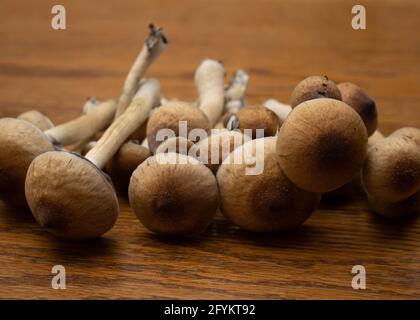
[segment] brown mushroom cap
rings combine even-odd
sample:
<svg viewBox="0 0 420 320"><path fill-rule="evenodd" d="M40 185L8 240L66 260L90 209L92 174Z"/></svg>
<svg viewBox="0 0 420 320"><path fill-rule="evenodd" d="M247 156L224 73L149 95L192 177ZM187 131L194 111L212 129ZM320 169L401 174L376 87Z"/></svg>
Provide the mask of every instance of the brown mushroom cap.
<svg viewBox="0 0 420 320"><path fill-rule="evenodd" d="M89 161L77 155L66 152L55 151L45 153L37 157L31 164L28 170L25 187L25 192L29 207L38 223L54 235L71 240L81 240L99 237L112 228L116 221L119 210L118 201L113 187L105 174Z"/></svg>
<svg viewBox="0 0 420 320"><path fill-rule="evenodd" d="M320 199L320 195L302 190L296 186L286 177L278 163L276 151L276 137L270 137L261 139L249 141L234 151L239 158L244 157L242 164L234 164L230 157L224 161L217 172L217 176L220 192L222 213L231 221L246 230L257 232L274 232L292 229L302 224L315 211ZM245 158L244 148L253 148L252 155L265 163L262 174L256 175L246 175L247 162ZM264 153L257 152L255 143L264 143Z"/></svg>
<svg viewBox="0 0 420 320"><path fill-rule="evenodd" d="M156 135L160 129L170 129L174 131L177 136L179 136L179 121L187 121L187 133L194 129L199 128L206 130L208 132L210 129L208 120L205 114L197 107L189 103L178 101L172 101L167 104L158 108L157 111L150 116L147 127L147 137L150 150L154 153L161 142L162 141L156 141Z"/></svg>
<svg viewBox="0 0 420 320"><path fill-rule="evenodd" d="M205 139L201 140L196 144L196 148L197 158L200 160L204 160L205 165L214 173L216 173L220 165L227 156L235 149L244 143L244 136L241 132L234 130L230 131L225 129L217 133L211 135Z"/></svg>
<svg viewBox="0 0 420 320"><path fill-rule="evenodd" d="M237 115L239 122L239 128L242 132L246 134L245 129L249 129L252 130L252 138L255 139L256 137L256 129L264 129L264 137L271 136L275 136L279 127L283 124L274 112L265 107L261 105L256 106L248 106L241 108Z"/></svg>
<svg viewBox="0 0 420 320"><path fill-rule="evenodd" d="M367 129L368 135L369 136L373 134L377 128L378 120L378 115L375 100L371 97L368 94L365 90L354 84L350 82L339 83L337 87L340 91L342 97L342 101L351 106L359 114L363 121Z"/></svg>
<svg viewBox="0 0 420 320"><path fill-rule="evenodd" d="M34 110L31 110L21 114L17 117L17 119L24 120L30 122L40 129L40 130L44 131L53 127L54 126L51 120L47 117L38 111Z"/></svg>
<svg viewBox="0 0 420 320"><path fill-rule="evenodd" d="M117 191L124 195L128 194L127 193L131 175L138 166L151 155L150 151L146 147L142 146L137 143L133 141L129 141L121 146L117 153L114 156L106 165L105 170L110 176L114 184Z"/></svg>
<svg viewBox="0 0 420 320"><path fill-rule="evenodd" d="M294 108L284 123L280 130L277 142L277 150L280 164L284 172L291 181L302 189L313 192L324 192L331 191L340 187L354 178L361 169L366 156L368 139L366 129L359 115L349 106L338 100L322 98L307 101Z"/></svg>
<svg viewBox="0 0 420 320"><path fill-rule="evenodd" d="M415 127L405 127L398 129L391 134L390 136L405 137L414 140L417 145L420 145L420 129Z"/></svg>
<svg viewBox="0 0 420 320"><path fill-rule="evenodd" d="M6 201L13 205L20 207L26 206L25 194L24 193L25 179L28 168L33 159L45 152L54 150L54 147L46 135L41 130L31 123L23 120L8 118L4 118L0 120L0 194Z"/></svg>
<svg viewBox="0 0 420 320"><path fill-rule="evenodd" d="M342 99L340 91L334 82L330 80L325 76L310 76L301 81L294 89L291 96L291 107L293 108L305 101L321 98L329 98L338 100Z"/></svg>
<svg viewBox="0 0 420 320"><path fill-rule="evenodd" d="M193 235L203 231L212 220L219 206L219 197L217 183L215 177L209 169L193 157L172 153L165 154L161 153L145 160L134 172L129 187L129 198L131 207L142 224L150 230L157 233L168 235ZM173 161L177 160L177 164L164 164L162 159ZM189 162L184 164L179 162Z"/></svg>
<svg viewBox="0 0 420 320"><path fill-rule="evenodd" d="M364 188L369 195L377 200L389 202L396 202L405 199L419 191L420 187L420 146L408 138L402 137L389 137L378 142L370 148L364 165L362 175Z"/></svg>
<svg viewBox="0 0 420 320"><path fill-rule="evenodd" d="M368 196L368 200L371 210L380 215L391 218L396 218L404 215L415 214L420 214L420 192L418 192L406 199L398 202L386 202L378 200Z"/></svg>
<svg viewBox="0 0 420 320"><path fill-rule="evenodd" d="M186 138L182 137L171 137L162 142L157 149L156 148L155 154L160 153L167 153L174 152L185 155L188 155L191 148L195 146L195 144L191 141Z"/></svg>

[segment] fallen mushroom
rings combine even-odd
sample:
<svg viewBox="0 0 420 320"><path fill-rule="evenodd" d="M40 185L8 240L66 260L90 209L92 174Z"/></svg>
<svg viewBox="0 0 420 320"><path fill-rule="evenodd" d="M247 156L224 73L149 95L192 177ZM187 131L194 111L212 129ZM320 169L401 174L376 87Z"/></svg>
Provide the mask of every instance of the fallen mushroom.
<svg viewBox="0 0 420 320"><path fill-rule="evenodd" d="M31 123L41 130L44 131L54 127L54 125L51 120L40 112L35 110L31 110L21 114L16 118L21 120L25 120Z"/></svg>
<svg viewBox="0 0 420 320"><path fill-rule="evenodd" d="M181 135L187 138L192 129L203 129L208 133L210 129L220 117L222 113L224 105L224 69L222 64L214 60L206 59L200 65L196 71L195 76L195 80L199 95L199 109L195 104L179 101L172 101L167 104L160 107L150 116L147 126L147 137L150 150L154 153L159 145L163 140L156 139L160 129L171 131L177 136ZM180 125L182 121L186 124L186 132L181 134Z"/></svg>
<svg viewBox="0 0 420 320"><path fill-rule="evenodd" d="M291 96L291 107L294 108L303 102L314 99L325 98L329 98L338 100L342 99L340 91L334 82L330 80L325 76L310 76L301 81L294 89Z"/></svg>
<svg viewBox="0 0 420 320"><path fill-rule="evenodd" d="M281 167L288 178L295 184L302 189L313 192L324 192L331 191L340 187L351 180L361 170L367 151L367 132L362 120L356 111L340 100L322 98L302 102L299 106L295 107L281 127L277 142L277 151Z"/></svg>
<svg viewBox="0 0 420 320"><path fill-rule="evenodd" d="M208 168L193 157L174 153L159 153L143 162L133 173L129 188L129 199L131 207L142 224L153 232L166 235L195 235L204 231L215 215L219 206L219 195L216 178Z"/></svg>
<svg viewBox="0 0 420 320"><path fill-rule="evenodd" d="M420 187L420 146L410 139L406 137L391 136L377 142L374 146L370 148L362 172L362 179L364 187L369 196L379 201L392 202L397 202L407 198L419 191Z"/></svg>
<svg viewBox="0 0 420 320"><path fill-rule="evenodd" d="M83 157L76 154L62 151L52 151L42 154L34 159L28 169L25 186L25 192L28 204L35 218L39 224L53 234L60 237L73 240L81 240L99 237L110 229L114 225L119 211L118 200L111 182L101 169L111 159L131 133L146 119L152 106L159 97L159 85L158 81L151 79L142 85L132 102L123 114L115 120L92 149Z"/></svg>
<svg viewBox="0 0 420 320"><path fill-rule="evenodd" d="M76 119L47 130L43 132L32 124L26 121L12 118L6 118L0 119L0 193L6 201L15 206L25 206L24 187L26 172L32 160L42 153L55 150L58 145L69 145L88 138L109 125L113 118L116 108L116 104L108 104Z"/></svg>
<svg viewBox="0 0 420 320"><path fill-rule="evenodd" d="M139 54L135 60L126 78L120 95L117 104L117 110L115 114L115 118L120 116L130 104L139 87L139 84L147 69L155 59L157 59L167 45L167 39L163 33L162 28L156 27L152 24L149 25L150 32L147 38L145 39L144 44Z"/></svg>
<svg viewBox="0 0 420 320"><path fill-rule="evenodd" d="M234 150L231 157L226 158L217 172L217 179L220 191L221 205L221 211L227 218L245 230L257 232L276 232L292 229L302 224L315 211L320 199L320 195L302 190L293 184L283 172L278 163L276 148L276 137L266 137L266 138L250 141ZM265 167L261 175L247 175L246 168L254 161L263 161ZM257 152L256 143L263 143L264 152ZM242 157L243 161L232 161ZM256 159L247 159L250 155ZM250 149L249 155L245 150Z"/></svg>
<svg viewBox="0 0 420 320"><path fill-rule="evenodd" d="M365 90L354 84L350 82L345 82L337 85L342 97L342 101L353 108L359 114L363 121L367 129L368 135L369 136L373 134L377 128L378 120L378 115L375 100L371 97L368 94Z"/></svg>

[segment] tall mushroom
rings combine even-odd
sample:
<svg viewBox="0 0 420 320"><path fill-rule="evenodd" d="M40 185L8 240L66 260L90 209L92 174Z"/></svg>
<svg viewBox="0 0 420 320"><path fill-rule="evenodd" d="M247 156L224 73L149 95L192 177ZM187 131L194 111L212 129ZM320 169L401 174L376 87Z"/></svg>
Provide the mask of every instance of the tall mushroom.
<svg viewBox="0 0 420 320"><path fill-rule="evenodd" d="M83 157L72 153L61 151L51 151L40 155L33 160L28 170L25 187L25 192L28 204L36 220L50 232L57 236L73 240L80 240L99 237L110 229L114 224L117 218L119 210L117 197L112 184L106 175L101 170L133 131L146 120L151 108L159 97L159 82L152 79L144 83L125 112L113 122L93 148Z"/></svg>
<svg viewBox="0 0 420 320"><path fill-rule="evenodd" d="M284 173L278 163L276 151L276 137L268 137L263 139L253 140L248 142L233 151L232 156L225 159L217 173L217 179L220 191L222 213L231 221L246 230L257 232L272 232L289 230L302 224L315 210L320 200L320 195L302 190L291 182ZM263 163L263 170L261 174L253 175L247 174L247 167L257 161ZM263 152L258 151L257 144L263 144Z"/></svg>
<svg viewBox="0 0 420 320"><path fill-rule="evenodd" d="M313 192L327 192L338 188L351 180L361 170L367 151L367 132L362 120L356 111L343 102L336 99L320 98L306 101L295 107L281 127L277 143L277 151L279 158L279 162L286 176L295 184L302 189Z"/></svg>

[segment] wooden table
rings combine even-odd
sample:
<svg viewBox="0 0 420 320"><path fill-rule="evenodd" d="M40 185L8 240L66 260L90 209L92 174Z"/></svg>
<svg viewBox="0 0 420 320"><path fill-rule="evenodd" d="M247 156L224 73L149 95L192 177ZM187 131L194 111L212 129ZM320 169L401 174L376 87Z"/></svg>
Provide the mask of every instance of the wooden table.
<svg viewBox="0 0 420 320"><path fill-rule="evenodd" d="M52 1L2 0L0 4L0 116L15 116L21 112L35 108L47 114L57 124L77 116L86 97L92 95L108 98L118 94L127 71L142 44L149 21L163 26L171 43L148 74L160 79L165 97L194 100L196 93L192 79L196 67L205 56L224 61L229 77L238 68L245 68L251 77L248 98L249 103L258 103L270 97L286 101L297 82L309 75L326 75L338 82L348 80L360 84L376 99L380 115L380 129L386 134L403 125L420 126L420 44L418 34L420 27L420 3L416 1L365 1L367 13L367 30L355 31L351 27L353 1L215 1L209 2L189 0L168 1L59 1L67 10L67 31L55 31L50 27ZM390 222L370 214L362 194L355 194L344 201L324 202L311 218L297 231L282 235L264 235L245 233L219 217L203 236L195 240L167 240L151 234L136 220L125 199L121 199L121 215L114 229L101 239L85 243L71 243L59 240L44 232L33 220L29 212L18 212L1 203L0 212L0 298L165 298L214 299L345 298L355 299L376 298L420 298L420 224L416 217ZM51 289L51 268L58 264L66 266L67 290ZM351 269L354 265L364 265L367 273L367 290L353 290Z"/></svg>

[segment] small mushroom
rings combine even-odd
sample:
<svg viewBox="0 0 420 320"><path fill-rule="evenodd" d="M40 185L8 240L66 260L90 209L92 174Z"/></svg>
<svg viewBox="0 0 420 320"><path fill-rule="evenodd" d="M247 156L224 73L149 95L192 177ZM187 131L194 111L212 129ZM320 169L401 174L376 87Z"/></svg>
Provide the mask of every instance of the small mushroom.
<svg viewBox="0 0 420 320"><path fill-rule="evenodd" d="M242 133L249 135L254 139L263 137L274 136L277 134L278 128L282 126L282 122L276 114L272 111L262 105L257 105L255 106L247 106L239 110L237 114L238 119L239 123L239 128ZM258 135L257 129L264 130L262 135Z"/></svg>
<svg viewBox="0 0 420 320"><path fill-rule="evenodd" d="M371 97L368 94L365 90L358 86L350 82L344 82L337 85L342 97L342 101L349 105L359 114L363 121L367 129L368 135L369 136L373 134L377 128L378 120L378 115L375 100Z"/></svg>
<svg viewBox="0 0 420 320"><path fill-rule="evenodd" d="M193 157L174 153L159 153L143 162L135 171L132 176L129 188L129 198L131 207L142 224L153 232L166 235L195 235L205 230L214 217L219 207L219 196L216 178L208 168Z"/></svg>
<svg viewBox="0 0 420 320"><path fill-rule="evenodd" d="M234 122L237 116L232 116L228 124L229 128L219 129L214 133L204 139L199 141L195 146L195 150L193 152L200 161L210 168L213 173L216 173L220 165L226 157L228 157L232 151L243 144L245 140L249 140L250 138L246 139L244 135L237 129L237 122Z"/></svg>
<svg viewBox="0 0 420 320"><path fill-rule="evenodd" d="M405 137L406 137L413 140L418 145L420 145L420 129L415 127L404 127L399 129L398 129L391 134L390 136Z"/></svg>
<svg viewBox="0 0 420 320"><path fill-rule="evenodd" d="M392 202L397 202L407 198L419 191L420 187L420 146L410 139L406 137L391 136L380 141L370 148L365 162L363 167L362 176L364 187L369 196L379 201Z"/></svg>
<svg viewBox="0 0 420 320"><path fill-rule="evenodd" d="M195 81L198 91L199 99L198 103L199 109L196 104L178 101L172 101L158 108L156 112L150 117L147 127L147 138L150 149L154 154L161 141L157 140L158 132L162 129L172 130L177 136L181 135L179 126L181 121L186 121L187 130L184 134L184 138L188 138L190 131L194 129L203 129L208 132L222 115L224 104L224 76L225 72L222 64L214 60L206 59L200 65L196 71L195 76Z"/></svg>
<svg viewBox="0 0 420 320"><path fill-rule="evenodd" d="M54 125L50 119L40 112L36 110L31 110L21 114L16 118L21 120L25 120L33 124L38 128L43 131L47 130L53 127L54 127Z"/></svg>
<svg viewBox="0 0 420 320"><path fill-rule="evenodd" d="M396 202L387 202L376 199L368 196L369 205L372 211L382 216L390 218L396 218L407 215L414 214L420 214L420 192L418 192L413 195L403 200Z"/></svg>
<svg viewBox="0 0 420 320"><path fill-rule="evenodd" d="M150 150L142 146L135 141L130 141L125 143L120 147L118 151L105 166L105 172L107 172L115 186L116 190L123 195L126 195L128 191L129 182L132 174L139 164L140 164L150 156L151 156Z"/></svg>
<svg viewBox="0 0 420 320"><path fill-rule="evenodd" d="M307 101L294 108L280 129L277 142L277 151L279 158L279 162L286 176L295 184L302 189L313 192L324 192L331 191L340 187L354 178L361 169L366 156L368 139L366 129L361 118L353 109L343 102L335 99L320 98Z"/></svg>
<svg viewBox="0 0 420 320"><path fill-rule="evenodd" d="M257 232L276 232L292 229L304 223L316 209L320 199L320 195L302 190L291 182L284 173L278 163L276 151L276 137L266 137L266 138L250 141L234 150L232 156L225 159L217 173L217 180L219 185L221 202L221 211L227 218L245 230ZM262 173L257 175L250 175L245 171L251 162L260 161L265 165ZM258 152L256 144L263 144L263 152ZM237 159L244 159L238 162ZM257 159L247 159L253 157Z"/></svg>
<svg viewBox="0 0 420 320"><path fill-rule="evenodd" d="M162 153L168 153L172 152L185 155L189 155L189 150L196 145L194 143L186 138L178 136L176 137L172 137L167 139L159 145L159 146L156 150L155 154Z"/></svg>
<svg viewBox="0 0 420 320"><path fill-rule="evenodd" d="M310 76L301 81L294 89L291 96L291 107L294 108L303 102L314 99L325 98L329 98L338 100L342 99L340 91L337 86L334 82L330 80L325 76Z"/></svg>
<svg viewBox="0 0 420 320"><path fill-rule="evenodd" d="M99 237L113 227L119 212L118 200L113 185L101 169L111 159L131 133L145 121L154 103L159 97L159 84L156 80L150 79L142 86L125 112L115 120L92 149L84 157L64 151L52 151L42 154L34 159L28 169L25 186L25 192L28 204L36 220L51 233L57 236L72 240L81 240Z"/></svg>
<svg viewBox="0 0 420 320"><path fill-rule="evenodd" d="M54 127L43 132L35 126L27 121L10 118L6 118L0 119L0 192L6 201L15 206L25 206L24 187L26 172L32 160L42 153L55 150L57 144L68 145L80 141L92 136L97 132L109 125L114 115L116 108L116 104L108 104L76 119L61 125Z"/></svg>

